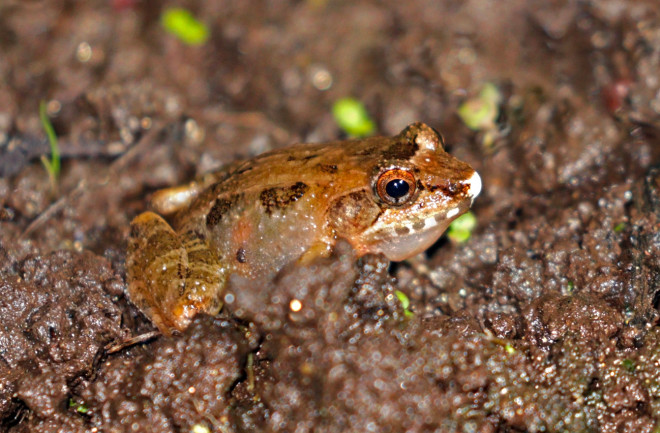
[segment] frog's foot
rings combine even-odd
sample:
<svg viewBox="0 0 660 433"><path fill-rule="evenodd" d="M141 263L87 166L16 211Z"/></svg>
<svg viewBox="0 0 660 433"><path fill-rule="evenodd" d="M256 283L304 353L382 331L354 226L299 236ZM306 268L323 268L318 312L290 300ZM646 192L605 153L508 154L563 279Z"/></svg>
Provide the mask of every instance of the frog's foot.
<svg viewBox="0 0 660 433"><path fill-rule="evenodd" d="M128 294L130 298L158 327L165 334L170 334L174 330L184 330L195 315L202 312L213 315L218 313L222 305L220 300L226 277L226 272L203 239L193 233L189 233L179 236L168 223L155 213L145 212L135 218L131 224L131 235L129 241L127 261Z"/></svg>

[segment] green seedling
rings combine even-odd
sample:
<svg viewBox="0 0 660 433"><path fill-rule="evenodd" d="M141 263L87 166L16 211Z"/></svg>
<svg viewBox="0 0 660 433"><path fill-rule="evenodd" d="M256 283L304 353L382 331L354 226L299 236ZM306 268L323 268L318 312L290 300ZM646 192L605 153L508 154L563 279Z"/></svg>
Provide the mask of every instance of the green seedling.
<svg viewBox="0 0 660 433"><path fill-rule="evenodd" d="M502 95L498 88L492 83L485 83L478 96L467 100L460 105L457 112L462 121L471 129L476 131L491 130L496 129L496 121L499 115L499 105L502 100Z"/></svg>
<svg viewBox="0 0 660 433"><path fill-rule="evenodd" d="M375 123L371 118L365 106L358 100L350 97L340 99L335 102L332 107L332 112L335 120L341 129L350 136L360 138L372 135L376 128Z"/></svg>
<svg viewBox="0 0 660 433"><path fill-rule="evenodd" d="M452 241L460 244L466 242L471 236L472 231L476 228L477 224L476 216L469 210L468 212L459 217L450 224L448 232L448 236Z"/></svg>
<svg viewBox="0 0 660 433"><path fill-rule="evenodd" d="M492 146L497 138L500 134L497 124L497 120L499 116L499 109L503 98L501 93L497 87L491 83L485 83L479 95L464 102L458 108L457 113L466 126L473 130L482 132L482 142L483 146L488 147Z"/></svg>
<svg viewBox="0 0 660 433"><path fill-rule="evenodd" d="M512 355L516 353L516 350L512 343L505 339L499 338L500 337L495 337L489 332L487 332L486 335L487 338L494 343L500 346L504 349L507 354Z"/></svg>
<svg viewBox="0 0 660 433"><path fill-rule="evenodd" d="M395 294L401 305L404 311L404 316L407 317L411 317L415 314L413 312L409 310L410 305L410 301L406 294L402 292L397 290Z"/></svg>
<svg viewBox="0 0 660 433"><path fill-rule="evenodd" d="M494 337L490 331L486 332L486 338L504 349L504 351L510 355L516 354L516 349L510 341L503 338Z"/></svg>
<svg viewBox="0 0 660 433"><path fill-rule="evenodd" d="M635 362L630 359L624 359L621 363L621 364L628 372L633 373L635 372L636 368Z"/></svg>
<svg viewBox="0 0 660 433"><path fill-rule="evenodd" d="M574 289L574 282L572 281L568 281L567 285L567 289L568 293L572 293Z"/></svg>
<svg viewBox="0 0 660 433"><path fill-rule="evenodd" d="M620 222L622 223L618 223L613 229L615 231L613 232L620 233L626 228L626 223L624 222Z"/></svg>
<svg viewBox="0 0 660 433"><path fill-rule="evenodd" d="M203 23L197 20L190 11L182 8L168 8L161 14L161 24L165 30L176 37L185 44L193 46L198 46L203 44L208 40L210 32L207 26Z"/></svg>
<svg viewBox="0 0 660 433"><path fill-rule="evenodd" d="M89 409L82 403L78 403L71 398L69 400L69 407L73 408L80 414L84 414L88 413Z"/></svg>
<svg viewBox="0 0 660 433"><path fill-rule="evenodd" d="M51 154L50 160L44 155L41 156L41 160L49 176L52 191L56 194L60 170L60 154L57 137L47 112L47 105L45 101L41 101L39 107L39 114L40 120L49 141Z"/></svg>

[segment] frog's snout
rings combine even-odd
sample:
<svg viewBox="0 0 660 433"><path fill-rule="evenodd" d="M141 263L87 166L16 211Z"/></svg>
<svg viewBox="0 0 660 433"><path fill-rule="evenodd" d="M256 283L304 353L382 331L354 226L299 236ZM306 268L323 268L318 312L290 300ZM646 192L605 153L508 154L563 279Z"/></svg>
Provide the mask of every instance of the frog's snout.
<svg viewBox="0 0 660 433"><path fill-rule="evenodd" d="M464 181L468 188L467 196L470 197L472 203L476 197L480 194L482 186L481 176L475 171L468 180Z"/></svg>

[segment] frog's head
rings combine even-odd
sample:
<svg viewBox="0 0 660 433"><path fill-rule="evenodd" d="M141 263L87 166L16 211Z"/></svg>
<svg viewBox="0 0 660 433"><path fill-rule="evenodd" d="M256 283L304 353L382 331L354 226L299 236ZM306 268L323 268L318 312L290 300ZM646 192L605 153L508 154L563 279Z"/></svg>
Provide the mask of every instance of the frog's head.
<svg viewBox="0 0 660 433"><path fill-rule="evenodd" d="M370 189L347 195L335 210L335 220L352 229L345 236L361 254L380 253L395 261L403 260L423 251L436 242L452 221L467 211L481 190L481 178L472 167L445 152L441 135L432 128L422 123L415 123L410 125L398 135L385 141L375 162L368 169L371 182ZM342 236L341 229L337 233Z"/></svg>

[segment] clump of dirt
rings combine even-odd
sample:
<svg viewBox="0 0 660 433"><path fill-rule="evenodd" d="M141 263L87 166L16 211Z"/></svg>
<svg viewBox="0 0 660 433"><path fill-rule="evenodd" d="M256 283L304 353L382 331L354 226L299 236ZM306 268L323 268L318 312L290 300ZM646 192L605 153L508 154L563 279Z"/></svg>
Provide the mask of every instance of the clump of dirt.
<svg viewBox="0 0 660 433"><path fill-rule="evenodd" d="M237 324L201 315L184 333L176 338L163 338L153 343L148 350L136 350L130 362L119 358L109 361L100 376L80 394L80 398L88 408L100 408L89 413L88 423L106 431L128 431L132 430L169 431L173 429L189 430L196 424L206 424L219 428L226 424L230 411L229 391L244 373L244 362L247 352L246 338Z"/></svg>
<svg viewBox="0 0 660 433"><path fill-rule="evenodd" d="M0 2L0 257L0 430L10 432L108 431L329 432L362 431L510 432L525 431L655 432L660 424L660 83L660 7L656 1L510 1L506 7L489 1L399 2L384 7L378 2L141 2L126 0L75 2ZM393 266L380 256L357 258L348 245L340 242L332 256L304 265L292 263L269 284L232 289L220 317L198 316L182 335L156 337L153 326L125 297L125 252L130 220L145 208L153 190L183 182L232 161L298 141L327 141L343 136L330 115L332 102L347 95L363 101L382 133L392 136L412 121L423 121L443 132L449 152L478 169L485 187L472 208L479 225L465 243L443 239L424 255ZM210 27L211 38L202 46L187 46L161 27L159 16L169 6L184 6ZM486 130L471 131L456 114L462 102L477 97L484 84L492 84L502 93L497 117ZM42 100L57 132L63 169L55 186L38 159L50 150L37 113Z"/></svg>
<svg viewBox="0 0 660 433"><path fill-rule="evenodd" d="M123 279L112 270L108 261L89 252L81 254L65 251L60 251L43 256L35 256L26 259L4 274L0 282L1 305L0 310L3 321L0 349L3 361L0 365L0 418L10 422L26 416L47 419L58 416L73 388L82 381L96 373L105 345L113 341L127 336L127 329L122 327L122 308L116 303L123 290Z"/></svg>

